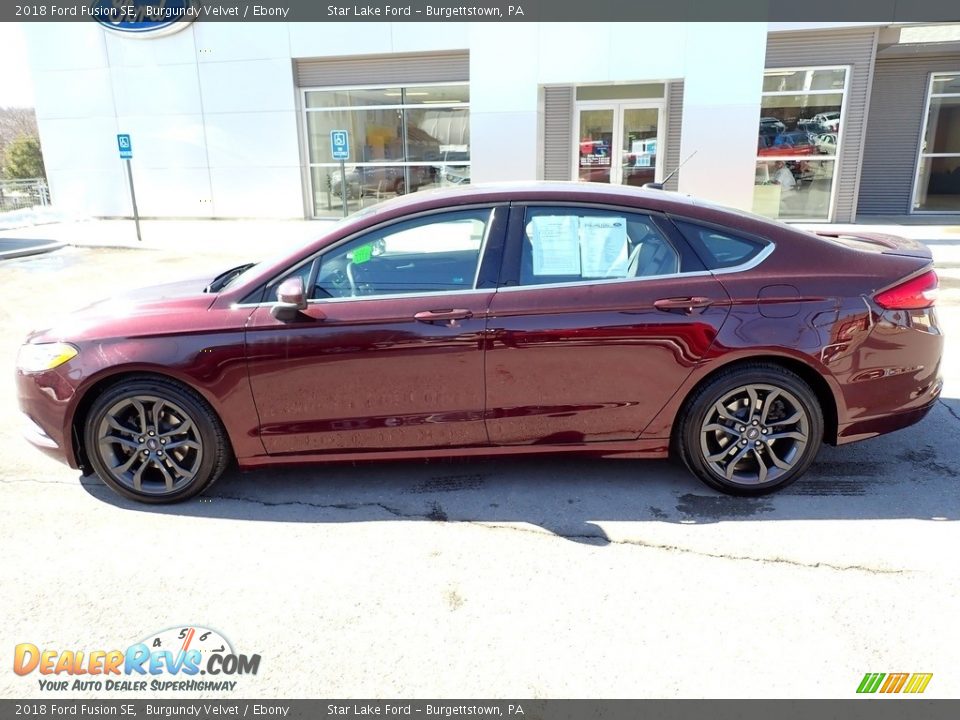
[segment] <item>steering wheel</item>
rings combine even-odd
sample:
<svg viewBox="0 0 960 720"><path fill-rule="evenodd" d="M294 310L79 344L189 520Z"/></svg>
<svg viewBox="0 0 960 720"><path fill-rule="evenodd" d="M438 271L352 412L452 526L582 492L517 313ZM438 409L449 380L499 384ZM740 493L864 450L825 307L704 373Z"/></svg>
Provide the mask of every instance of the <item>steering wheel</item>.
<svg viewBox="0 0 960 720"><path fill-rule="evenodd" d="M352 269L354 265L353 261L348 261L346 267L346 275L348 280L350 291L350 297L355 297L359 295L356 283L354 278Z"/></svg>

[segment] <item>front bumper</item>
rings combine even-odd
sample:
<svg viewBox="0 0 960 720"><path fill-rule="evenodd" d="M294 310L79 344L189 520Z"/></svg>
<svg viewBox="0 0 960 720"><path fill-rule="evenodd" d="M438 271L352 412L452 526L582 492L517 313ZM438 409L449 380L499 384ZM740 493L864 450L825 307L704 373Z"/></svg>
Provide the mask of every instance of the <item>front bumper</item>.
<svg viewBox="0 0 960 720"><path fill-rule="evenodd" d="M24 438L47 455L78 470L79 466L72 440L68 415L72 408L76 389L68 376L59 369L28 375L17 370L16 381L19 408L23 417L21 425Z"/></svg>

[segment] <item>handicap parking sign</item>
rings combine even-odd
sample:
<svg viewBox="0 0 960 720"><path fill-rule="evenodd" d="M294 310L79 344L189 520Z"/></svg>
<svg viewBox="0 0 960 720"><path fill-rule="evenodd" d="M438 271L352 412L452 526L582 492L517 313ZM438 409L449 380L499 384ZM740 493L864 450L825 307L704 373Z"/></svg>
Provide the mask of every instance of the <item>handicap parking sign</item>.
<svg viewBox="0 0 960 720"><path fill-rule="evenodd" d="M129 134L118 134L117 139L118 147L121 159L128 159L132 158L132 148L131 139Z"/></svg>
<svg viewBox="0 0 960 720"><path fill-rule="evenodd" d="M331 148L332 156L334 160L349 160L349 138L347 130L333 130L330 134Z"/></svg>

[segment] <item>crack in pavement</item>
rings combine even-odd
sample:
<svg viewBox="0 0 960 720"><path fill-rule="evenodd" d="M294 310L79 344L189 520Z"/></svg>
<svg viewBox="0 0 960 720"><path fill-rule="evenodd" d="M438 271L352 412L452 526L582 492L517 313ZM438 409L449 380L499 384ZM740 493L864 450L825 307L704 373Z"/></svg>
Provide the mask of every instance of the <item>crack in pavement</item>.
<svg viewBox="0 0 960 720"><path fill-rule="evenodd" d="M558 537L569 540L600 541L606 544L632 546L655 550L687 554L712 559L785 565L810 569L826 569L842 572L861 572L877 575L902 575L911 571L901 569L884 569L858 565L840 565L824 562L806 562L780 557L770 558L705 552L681 546L633 539L616 540L607 538L602 530L598 528L600 534L584 534L568 533L544 527L540 529L474 520L442 520L442 522L461 523L492 530L505 530L534 534L544 537ZM377 507L396 517L409 519L437 521L435 507L424 513L408 513L380 502L323 504L304 501L291 501L275 502L240 496L215 495L210 498L252 503L267 507L292 506L303 506L321 509L356 510L366 507Z"/></svg>
<svg viewBox="0 0 960 720"><path fill-rule="evenodd" d="M74 486L78 484L87 487L107 487L101 481L89 481L85 482L81 479L76 481L42 480L34 478L0 478L0 483L7 484L27 483L55 485L65 485Z"/></svg>
<svg viewBox="0 0 960 720"><path fill-rule="evenodd" d="M941 398L938 398L938 402L945 407L950 415L956 420L960 421L960 417L954 409Z"/></svg>
<svg viewBox="0 0 960 720"><path fill-rule="evenodd" d="M342 503L324 504L298 500L294 501L279 501L275 502L242 496L234 496L218 494L203 496L204 500L231 500L256 504L266 507L301 506L322 509L357 510L366 507L377 507L396 517L401 517L415 519L428 519L427 514L407 514L380 502L356 503Z"/></svg>

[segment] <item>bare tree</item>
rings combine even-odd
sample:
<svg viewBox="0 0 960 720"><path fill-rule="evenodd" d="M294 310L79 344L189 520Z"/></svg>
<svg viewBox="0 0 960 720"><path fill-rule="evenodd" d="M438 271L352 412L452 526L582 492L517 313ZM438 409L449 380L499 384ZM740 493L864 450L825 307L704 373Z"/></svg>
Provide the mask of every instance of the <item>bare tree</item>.
<svg viewBox="0 0 960 720"><path fill-rule="evenodd" d="M38 132L34 108L24 108L16 107L4 108L0 107L0 166L2 166L8 145L16 139L24 136L38 138Z"/></svg>

